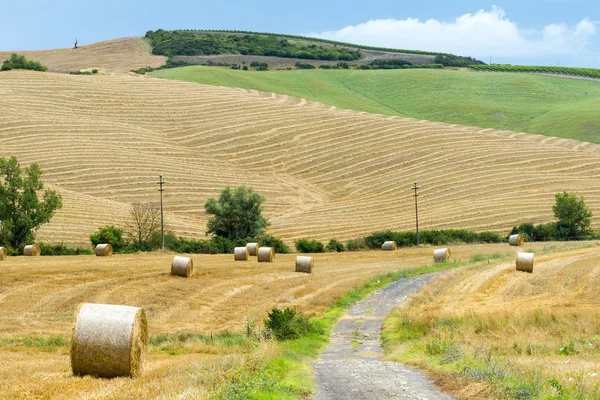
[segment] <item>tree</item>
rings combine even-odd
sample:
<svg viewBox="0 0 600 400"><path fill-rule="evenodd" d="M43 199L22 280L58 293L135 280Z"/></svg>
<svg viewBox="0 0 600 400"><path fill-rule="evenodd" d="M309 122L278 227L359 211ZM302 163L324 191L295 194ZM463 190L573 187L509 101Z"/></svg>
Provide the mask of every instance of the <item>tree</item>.
<svg viewBox="0 0 600 400"><path fill-rule="evenodd" d="M130 216L130 221L128 225L128 233L132 239L139 247L148 243L154 233L158 231L160 227L160 210L157 205L148 203L134 203L131 207L129 214Z"/></svg>
<svg viewBox="0 0 600 400"><path fill-rule="evenodd" d="M13 53L10 58L4 61L0 70L1 71L6 71L16 69L23 69L41 71L46 71L47 67L42 65L38 62L31 60L26 60L25 56Z"/></svg>
<svg viewBox="0 0 600 400"><path fill-rule="evenodd" d="M262 204L266 199L249 187L242 186L232 189L228 186L220 192L219 199L209 198L205 204L205 209L208 214L215 215L207 224L207 234L212 234L234 240L238 239L251 238L261 235L269 224L268 219L262 216Z"/></svg>
<svg viewBox="0 0 600 400"><path fill-rule="evenodd" d="M62 207L61 197L53 190L46 189L43 193L43 200L39 199L38 192L44 190L44 183L40 178L43 173L38 164L34 163L24 169L24 176L17 158L13 156L8 159L0 158L0 240L14 249L20 249L25 245L32 242L39 227L50 221L56 210Z"/></svg>
<svg viewBox="0 0 600 400"><path fill-rule="evenodd" d="M556 202L553 208L554 215L558 219L557 226L557 232L559 237L563 238L578 239L582 239L594 235L591 226L591 221L592 213L585 204L582 196L578 196L565 192L555 194Z"/></svg>
<svg viewBox="0 0 600 400"><path fill-rule="evenodd" d="M122 237L123 233L123 229L112 226L105 226L100 228L97 232L90 234L90 241L94 247L100 244L110 244L112 247L114 252L117 252L127 246L127 242Z"/></svg>

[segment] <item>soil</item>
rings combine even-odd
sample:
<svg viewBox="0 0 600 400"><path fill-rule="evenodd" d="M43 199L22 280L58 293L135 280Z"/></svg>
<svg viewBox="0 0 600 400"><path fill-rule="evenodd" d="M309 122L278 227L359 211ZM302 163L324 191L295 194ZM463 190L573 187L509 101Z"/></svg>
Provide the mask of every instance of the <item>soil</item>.
<svg viewBox="0 0 600 400"><path fill-rule="evenodd" d="M313 364L318 391L312 400L355 399L403 399L407 400L418 399L452 399L453 397L437 391L432 382L425 374L398 363L380 361L383 351L380 340L380 332L384 319L400 304L440 274L429 274L397 281L355 305L338 322L334 328L330 344Z"/></svg>

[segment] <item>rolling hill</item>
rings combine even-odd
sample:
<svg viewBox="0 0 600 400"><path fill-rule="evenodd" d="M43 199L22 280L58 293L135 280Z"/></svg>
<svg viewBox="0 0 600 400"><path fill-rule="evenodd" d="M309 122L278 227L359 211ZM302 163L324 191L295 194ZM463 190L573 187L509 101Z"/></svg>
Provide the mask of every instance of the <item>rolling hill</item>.
<svg viewBox="0 0 600 400"><path fill-rule="evenodd" d="M300 97L329 104L346 109L487 128L512 130L600 143L600 82L528 74L498 73L492 74L458 70L382 70L372 71L350 70L331 70L253 72L198 66L191 66L153 72L154 76L213 85L235 87L283 94Z"/></svg>
<svg viewBox="0 0 600 400"><path fill-rule="evenodd" d="M89 233L106 223L124 225L130 202L158 201L155 179L163 171L168 182L166 194L166 225L178 235L201 238L205 230L204 202L226 185L249 185L266 197L266 214L272 221L270 232L289 241L301 237L345 240L382 229L413 229L415 211L409 186L417 179L423 187L420 199L420 220L422 229L459 228L505 232L513 225L524 221L543 222L553 219L551 208L556 192L565 190L582 194L596 215L600 210L600 193L590 182L600 178L600 145L515 132L475 128L343 110L299 98L224 87L157 79L145 76L76 76L60 74L13 71L0 73L0 137L3 143L0 156L16 155L22 163L38 162L45 173L46 182L64 196L65 208L58 212L53 222L39 231L39 240L87 245Z"/></svg>

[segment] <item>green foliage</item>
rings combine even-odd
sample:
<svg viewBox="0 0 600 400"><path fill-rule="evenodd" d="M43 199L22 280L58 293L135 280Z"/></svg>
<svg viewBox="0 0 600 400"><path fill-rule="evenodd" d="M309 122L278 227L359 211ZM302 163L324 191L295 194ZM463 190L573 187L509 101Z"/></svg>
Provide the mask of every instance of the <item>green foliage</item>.
<svg viewBox="0 0 600 400"><path fill-rule="evenodd" d="M113 247L113 252L118 253L125 248L128 244L123 237L123 229L115 227L111 225L102 227L96 232L90 235L90 240L93 247L97 246L99 244L109 244Z"/></svg>
<svg viewBox="0 0 600 400"><path fill-rule="evenodd" d="M291 253L290 248L280 239L270 235L264 235L260 236L254 240L249 240L246 242L257 242L261 244L261 246L268 247L273 247L278 254L287 254Z"/></svg>
<svg viewBox="0 0 600 400"><path fill-rule="evenodd" d="M78 70L74 71L70 71L69 74L74 75L92 75L93 73L89 71L81 71Z"/></svg>
<svg viewBox="0 0 600 400"><path fill-rule="evenodd" d="M297 339L310 333L319 333L319 324L314 324L305 316L294 308L286 308L282 310L275 307L268 314L268 318L264 320L265 328L272 332L273 336L280 341Z"/></svg>
<svg viewBox="0 0 600 400"><path fill-rule="evenodd" d="M14 53L8 59L4 61L0 70L1 71L5 71L17 69L33 70L38 71L46 71L47 67L42 65L38 62L31 60L26 60L25 56Z"/></svg>
<svg viewBox="0 0 600 400"><path fill-rule="evenodd" d="M12 156L8 159L0 158L0 242L14 249L21 250L24 245L33 242L37 230L42 225L49 222L57 209L62 207L61 197L54 190L44 189L44 183L40 178L43 173L38 164L34 163L22 170L16 157ZM43 189L43 201L37 196Z"/></svg>
<svg viewBox="0 0 600 400"><path fill-rule="evenodd" d="M331 69L331 65L327 64L323 64L318 67L321 69Z"/></svg>
<svg viewBox="0 0 600 400"><path fill-rule="evenodd" d="M325 251L325 247L323 243L316 240L302 239L294 240L294 244L298 252L303 253L322 253Z"/></svg>
<svg viewBox="0 0 600 400"><path fill-rule="evenodd" d="M92 69L92 74L97 74L98 73L98 69Z"/></svg>
<svg viewBox="0 0 600 400"><path fill-rule="evenodd" d="M262 216L262 204L265 198L248 187L242 186L232 189L228 186L220 192L219 199L209 198L205 204L205 209L207 213L215 216L207 222L207 234L211 233L215 235L233 240L254 237L261 235L269 224L269 220Z"/></svg>
<svg viewBox="0 0 600 400"><path fill-rule="evenodd" d="M130 71L139 74L144 75L151 72L159 70L169 69L187 66L191 65L190 64L182 61L175 61L170 58L168 58L166 63L163 65L159 67L154 68L149 66L147 67L140 68L136 70L132 70Z"/></svg>
<svg viewBox="0 0 600 400"><path fill-rule="evenodd" d="M353 251L364 250L368 249L368 247L363 237L359 239L352 239L347 241L346 245L346 249L349 251Z"/></svg>
<svg viewBox="0 0 600 400"><path fill-rule="evenodd" d="M441 54L436 56L435 61L436 64L440 64L447 67L467 67L471 65L486 65L480 61L473 58L469 57L458 56L450 54Z"/></svg>
<svg viewBox="0 0 600 400"><path fill-rule="evenodd" d="M509 235L520 234L524 237L526 242L545 241L558 240L557 228L557 224L554 222L549 222L544 224L540 224L536 226L531 223L523 223L516 227L513 227Z"/></svg>
<svg viewBox="0 0 600 400"><path fill-rule="evenodd" d="M575 348L574 342L572 341L570 341L570 342L559 349L559 354L567 356L572 355L577 353L577 351Z"/></svg>
<svg viewBox="0 0 600 400"><path fill-rule="evenodd" d="M261 62L253 61L252 63L251 61L250 67L252 67L256 69L258 71L268 71L268 64L263 62Z"/></svg>
<svg viewBox="0 0 600 400"><path fill-rule="evenodd" d="M234 35L228 35L216 33L201 34L191 31L167 31L160 29L156 31L148 31L145 36L150 42L153 48L153 54L169 56L182 55L188 56L201 55L234 54L272 56L290 58L325 60L357 60L363 56L361 51L344 48L325 46L293 41L273 36L256 34Z"/></svg>
<svg viewBox="0 0 600 400"><path fill-rule="evenodd" d="M340 242L334 239L331 239L327 245L326 248L328 252L344 252L345 250L343 243Z"/></svg>
<svg viewBox="0 0 600 400"><path fill-rule="evenodd" d="M596 78L600 78L600 69L584 68L561 67L555 66L517 66L506 64L495 64L487 65L483 64L481 65L469 65L469 68L479 71L504 72L538 73L556 74L563 75L587 77Z"/></svg>
<svg viewBox="0 0 600 400"><path fill-rule="evenodd" d="M554 216L558 219L557 226L557 233L558 237L568 239L575 239L588 238L594 235L591 229L591 221L592 213L585 204L583 197L565 192L555 194L556 203L553 207Z"/></svg>
<svg viewBox="0 0 600 400"><path fill-rule="evenodd" d="M296 62L295 67L298 69L315 69L316 67L310 63L302 62L298 61L300 62Z"/></svg>
<svg viewBox="0 0 600 400"><path fill-rule="evenodd" d="M501 236L492 232L485 232L479 233L463 230L426 230L420 232L420 243L425 244L438 245L454 243L501 243ZM416 233L412 231L399 232L389 231L378 231L364 238L366 245L372 249L380 249L385 241L395 241L399 247L405 247L415 245L416 241Z"/></svg>
<svg viewBox="0 0 600 400"><path fill-rule="evenodd" d="M93 255L94 253L93 249L85 247L69 247L62 243L52 245L40 242L39 245L42 256L55 256L88 255Z"/></svg>
<svg viewBox="0 0 600 400"><path fill-rule="evenodd" d="M258 76L228 69L189 66L184 68L155 72L157 77L196 82L204 84L249 89L283 94L332 105L341 108L379 114L400 116L447 123L549 135L596 143L600 143L600 83L531 74L510 74L506 73L490 74L465 71L421 69L375 70L370 71L350 70L273 71L268 74Z"/></svg>

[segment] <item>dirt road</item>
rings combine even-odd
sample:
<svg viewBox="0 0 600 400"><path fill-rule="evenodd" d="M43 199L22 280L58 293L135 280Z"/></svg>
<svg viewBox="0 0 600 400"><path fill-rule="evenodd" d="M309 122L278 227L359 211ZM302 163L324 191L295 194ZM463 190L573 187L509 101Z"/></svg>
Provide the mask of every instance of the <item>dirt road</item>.
<svg viewBox="0 0 600 400"><path fill-rule="evenodd" d="M335 326L330 344L321 355L319 360L313 363L318 391L313 400L367 399L371 400L388 399L422 400L427 399L452 399L452 397L438 392L424 374L398 363L380 361L383 351L380 340L380 332L382 324L387 315L409 296L415 293L423 286L435 278L437 274L428 274L398 281L377 292L365 300L358 303L350 309L346 315L341 318Z"/></svg>

